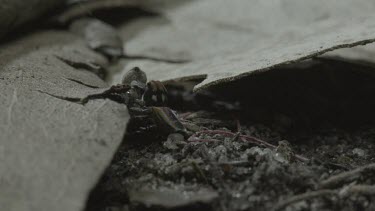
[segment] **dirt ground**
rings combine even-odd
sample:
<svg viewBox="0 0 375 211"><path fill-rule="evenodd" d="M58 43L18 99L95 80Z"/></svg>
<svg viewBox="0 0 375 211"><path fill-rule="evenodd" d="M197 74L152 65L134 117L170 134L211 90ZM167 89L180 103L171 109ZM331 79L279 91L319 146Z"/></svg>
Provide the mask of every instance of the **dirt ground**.
<svg viewBox="0 0 375 211"><path fill-rule="evenodd" d="M118 152L90 199L89 210L105 210L109 207L116 207L120 210L189 210L193 209L199 210L269 210L279 203L295 195L317 191L321 182L336 174L364 165L374 162L375 157L373 156L375 132L374 128L364 128L353 133L332 129L319 132L308 137L304 136L282 135L265 126L259 125L241 125L242 133L266 140L279 147L273 150L244 141L222 136L218 134L211 136L201 136L208 141L180 142L173 144L174 139L159 138L151 139L149 143L125 143ZM374 198L358 194L346 196L322 195L318 197L312 197L292 203L287 210L375 210ZM312 160L304 162L292 158L289 153L291 149L296 153ZM374 182L371 175L361 176L357 184L370 184ZM334 190L341 191L352 183L339 184ZM139 141L128 137L125 142L135 142ZM220 127L210 126L208 128L226 130ZM282 140L288 140L291 147L283 146L287 142Z"/></svg>
<svg viewBox="0 0 375 211"><path fill-rule="evenodd" d="M172 86L168 88L172 100L171 108L176 110L180 120L190 132L187 137L177 134L162 134L160 129L141 129L130 126L122 145L99 183L90 195L86 210L95 211L109 210L114 211L137 210L287 210L291 211L304 210L375 210L374 194L374 171L375 129L370 121L352 126L335 123L330 125L323 120L333 120L341 115L336 106L306 107L298 112L292 108L293 112L307 115L294 115L283 108L284 113L274 110L261 111L255 108L250 108L246 102L221 101L219 96L208 93L194 94ZM330 98L331 94L321 94L334 89L322 86L322 81L319 86L323 92L316 91L314 96ZM361 77L355 78L350 70L347 75L341 73L342 78L341 82L351 84L348 78L354 78L359 83ZM297 90L301 84L292 86L293 77L284 70L290 89ZM284 108L290 105L286 96L283 102L279 101L276 107ZM340 121L355 123L359 121L347 114L347 119L341 117ZM322 118L314 113L318 109L324 113L336 113ZM370 105L372 101L360 101L370 96L356 99L359 105L365 104ZM273 86L268 90L277 90L286 85L281 83ZM283 88L279 97L274 93L273 100L286 95ZM336 98L333 103L344 102L344 98ZM357 107L349 107L340 111L346 112ZM300 107L305 100L294 101ZM240 86L249 81L242 81L233 86ZM298 76L300 81L304 78L315 78L310 75L306 77ZM325 84L339 84L340 80L335 76L335 83ZM355 116L364 112L351 112ZM276 84L268 76L267 81ZM354 98L347 92L348 99ZM256 80L262 82L262 75ZM296 100L297 96L288 96ZM366 120L363 116L357 119ZM298 95L298 91L290 92ZM262 114L262 118L254 118ZM231 91L237 89L231 86ZM250 84L258 84L254 81Z"/></svg>

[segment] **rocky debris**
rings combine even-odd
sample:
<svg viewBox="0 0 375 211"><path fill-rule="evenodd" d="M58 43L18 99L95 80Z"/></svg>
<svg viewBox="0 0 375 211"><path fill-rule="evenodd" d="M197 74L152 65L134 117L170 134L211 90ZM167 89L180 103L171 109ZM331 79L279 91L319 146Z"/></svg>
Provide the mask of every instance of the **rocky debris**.
<svg viewBox="0 0 375 211"><path fill-rule="evenodd" d="M176 150L183 146L187 144L184 140L184 136L182 134L178 133L173 133L168 136L167 141L164 142L163 145L166 148L170 150Z"/></svg>
<svg viewBox="0 0 375 211"><path fill-rule="evenodd" d="M352 150L353 154L359 157L363 157L366 156L365 150L358 148L356 148Z"/></svg>
<svg viewBox="0 0 375 211"><path fill-rule="evenodd" d="M375 206L367 199L363 198L363 194L371 198L372 180L365 176L366 180L355 180L365 185L350 187L344 194L346 198L335 199L332 195L337 194L336 190L317 190L321 181L369 162L374 158L369 153L362 157L358 156L362 152L358 146L366 144L370 150L375 147L372 141L375 134L374 130L370 128L365 129L349 134L336 129L320 131L315 135L283 135L264 125L242 123L240 127L243 134L254 136L277 146L273 149L236 138L225 136L226 132L230 132L229 128L221 128L216 124L211 125L212 131L224 132L215 134L202 133L193 139L186 139L180 134L171 134L167 137L157 139L150 139L149 143L136 144L131 140L117 154L112 164L104 176L106 180L99 185L101 190L106 190L110 202L104 203L104 207L119 207L128 206L129 210L184 210L188 209L203 210L269 210L280 206L292 211L304 210L329 210L357 206L364 208ZM220 119L220 114L210 116L201 111L182 115L186 121L196 124L195 116L204 114L206 118ZM293 158L297 153L309 158L308 163ZM126 200L121 202L115 199L124 195ZM290 204L280 203L288 199Z"/></svg>

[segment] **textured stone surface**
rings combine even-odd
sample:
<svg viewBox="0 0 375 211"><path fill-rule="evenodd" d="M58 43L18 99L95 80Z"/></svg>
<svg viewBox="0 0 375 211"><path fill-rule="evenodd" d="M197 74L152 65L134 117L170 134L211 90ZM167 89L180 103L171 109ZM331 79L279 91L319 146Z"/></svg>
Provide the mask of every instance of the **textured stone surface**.
<svg viewBox="0 0 375 211"><path fill-rule="evenodd" d="M57 98L50 95L77 97L82 97L96 90L77 82L100 87L107 86L100 78L89 71L82 69L75 69L55 57L73 57L99 62L105 62L104 58L87 49L80 40L68 33L50 31L36 34L29 37L1 47L0 58L0 84L1 90L0 99L0 204L1 210L13 211L32 210L81 210L84 206L87 195L111 159L124 134L128 116L125 106L106 100L98 100L90 102L85 106Z"/></svg>
<svg viewBox="0 0 375 211"><path fill-rule="evenodd" d="M372 11L375 6L371 1L359 1L348 0L338 3L322 1L300 1L294 0L285 2L269 1L256 1L238 0L234 1L216 0L205 0L201 1L189 1L172 8L160 9L161 16L157 17L140 18L124 25L120 29L125 40L124 46L127 55L141 55L167 61L190 61L186 63L174 64L167 62L134 59L126 62L127 67L140 66L147 71L150 78L165 80L176 78L195 76L208 77L204 81L196 86L197 89L227 81L231 81L253 73L263 71L282 64L297 62L333 50L373 42L375 37L375 18ZM120 80L118 76L114 76L114 81Z"/></svg>

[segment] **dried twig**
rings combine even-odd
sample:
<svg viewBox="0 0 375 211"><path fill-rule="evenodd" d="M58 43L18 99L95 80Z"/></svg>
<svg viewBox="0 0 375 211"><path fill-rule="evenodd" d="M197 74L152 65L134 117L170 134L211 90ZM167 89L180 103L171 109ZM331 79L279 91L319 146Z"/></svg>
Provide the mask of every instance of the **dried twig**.
<svg viewBox="0 0 375 211"><path fill-rule="evenodd" d="M236 120L236 124L237 132L240 133L241 131L241 124L239 120L237 118Z"/></svg>
<svg viewBox="0 0 375 211"><path fill-rule="evenodd" d="M350 187L349 187L347 191L347 193L354 194L371 195L375 195L375 185L354 185Z"/></svg>
<svg viewBox="0 0 375 211"><path fill-rule="evenodd" d="M221 140L215 139L203 139L197 138L191 139L191 136L188 141L191 142L216 142Z"/></svg>
<svg viewBox="0 0 375 211"><path fill-rule="evenodd" d="M251 136L243 135L239 135L240 138L253 143L259 145L265 146L269 148L274 149L276 148L276 146L271 144L267 142ZM229 131L221 130L204 130L197 133L200 134L209 134L211 135L220 134L227 137L234 137L236 134Z"/></svg>
<svg viewBox="0 0 375 211"><path fill-rule="evenodd" d="M337 187L345 183L351 182L357 179L362 176L363 176L364 173L371 171L375 172L375 163L373 163L368 165L360 167L350 171L341 173L333 176L325 180L320 183L319 188L332 188Z"/></svg>
<svg viewBox="0 0 375 211"><path fill-rule="evenodd" d="M197 138L197 135L203 134L214 135L219 134L223 136L232 138L232 139L237 136L241 140L250 142L259 146L264 146L273 150L274 149L278 147L260 139L256 138L252 136L242 135L238 135L238 133L234 133L229 131L221 130L204 130L196 133L189 138L188 141L197 141L201 140L206 142L212 139L201 139ZM310 159L304 157L300 155L294 155L295 158L299 160L304 162L308 162ZM217 141L215 138L213 141Z"/></svg>
<svg viewBox="0 0 375 211"><path fill-rule="evenodd" d="M272 210L277 211L287 207L288 206L297 202L299 202L305 200L311 199L319 197L330 196L336 196L338 195L337 191L324 189L325 190L312 191L297 195L291 197L277 204L276 205Z"/></svg>
<svg viewBox="0 0 375 211"><path fill-rule="evenodd" d="M200 168L197 163L193 161L192 163L191 161L191 164L193 168L198 174L200 178L204 180L207 185L208 183L208 182L207 178L204 173Z"/></svg>
<svg viewBox="0 0 375 211"><path fill-rule="evenodd" d="M178 115L179 119L183 120L187 120L185 119L187 118L192 114L194 113L192 112L184 112L186 113L182 113Z"/></svg>
<svg viewBox="0 0 375 211"><path fill-rule="evenodd" d="M238 141L240 137L241 133L240 135L240 132L239 132L235 133L235 134L231 141L234 142L234 141Z"/></svg>
<svg viewBox="0 0 375 211"><path fill-rule="evenodd" d="M272 210L277 211L285 208L288 206L301 201L319 197L328 196L336 196L342 198L344 198L354 194L369 195L375 195L375 185L350 185L348 188L348 186L344 188L346 190L341 191L341 192L337 190L323 189L315 191L312 191L297 195L291 197L277 204L276 205Z"/></svg>

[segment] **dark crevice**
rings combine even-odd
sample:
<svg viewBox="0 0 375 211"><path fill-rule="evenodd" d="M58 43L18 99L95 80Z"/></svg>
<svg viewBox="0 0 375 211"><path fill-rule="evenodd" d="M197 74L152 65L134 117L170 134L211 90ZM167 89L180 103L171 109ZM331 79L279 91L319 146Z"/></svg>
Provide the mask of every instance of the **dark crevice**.
<svg viewBox="0 0 375 211"><path fill-rule="evenodd" d="M137 18L142 17L156 17L161 15L158 13L135 6L130 6L126 7L108 8L107 8L96 10L91 12L90 16L93 17L97 18L112 25L116 26L124 24L124 22L128 22Z"/></svg>
<svg viewBox="0 0 375 211"><path fill-rule="evenodd" d="M78 80L70 78L64 78L70 81L72 81L85 86L91 88L100 88L98 86L90 85Z"/></svg>
<svg viewBox="0 0 375 211"><path fill-rule="evenodd" d="M52 97L63 100L75 103L81 104L83 104L79 102L81 102L81 98L68 97L53 95L55 94L51 94L47 92L39 90L35 90L41 93L46 94Z"/></svg>
<svg viewBox="0 0 375 211"><path fill-rule="evenodd" d="M90 2L77 4L63 10L48 23L51 27L52 26L59 28L64 28L70 25L74 21L80 18L86 17L90 17L99 19L112 25L116 26L132 20L139 17L152 17L159 16L159 14L155 12L146 10L139 7L137 2L116 2L112 5L110 2L102 1L97 1L95 2Z"/></svg>
<svg viewBox="0 0 375 211"><path fill-rule="evenodd" d="M102 79L104 79L107 73L104 68L97 64L89 62L79 62L66 59L59 56L55 55L56 58L68 65L76 69L84 69L88 71L92 72Z"/></svg>
<svg viewBox="0 0 375 211"><path fill-rule="evenodd" d="M144 60L149 60L158 62L162 62L176 64L181 64L190 62L190 60L186 60L182 59L181 60L177 59L173 59L159 58L150 56L134 55L124 55L121 57L127 59Z"/></svg>
<svg viewBox="0 0 375 211"><path fill-rule="evenodd" d="M56 55L55 56L55 57L62 61L70 66L71 66L78 69L84 69L93 70L100 69L101 67L95 64L91 63L82 62L78 62L70 60L60 57Z"/></svg>
<svg viewBox="0 0 375 211"><path fill-rule="evenodd" d="M112 86L109 88L100 93L94 94L89 95L81 99L80 101L82 104L86 104L88 101L96 99L109 99L113 101L121 104L124 103L124 96L121 94L124 93L130 88L128 86L124 85L115 85L117 86Z"/></svg>
<svg viewBox="0 0 375 211"><path fill-rule="evenodd" d="M298 68L291 66L282 67L258 74L256 73L248 77L242 79L209 89L211 92L218 93L227 101L238 101L244 111L240 115L245 119L251 119L266 123L270 123L283 117L293 120L293 127L314 129L314 128L328 125L338 127L342 127L346 129L374 123L375 112L374 111L375 101L373 98L375 91L373 68L348 62L328 60L317 60L309 67L304 67Z"/></svg>

